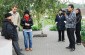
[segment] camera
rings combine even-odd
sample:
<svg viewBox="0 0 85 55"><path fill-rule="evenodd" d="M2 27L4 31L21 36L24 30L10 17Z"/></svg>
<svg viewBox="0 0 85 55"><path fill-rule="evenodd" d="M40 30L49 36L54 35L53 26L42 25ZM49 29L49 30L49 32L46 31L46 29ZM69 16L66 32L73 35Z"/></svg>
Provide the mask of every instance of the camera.
<svg viewBox="0 0 85 55"><path fill-rule="evenodd" d="M69 13L68 9L63 9L62 11L64 15L65 15L65 14L69 16L70 15L70 11Z"/></svg>

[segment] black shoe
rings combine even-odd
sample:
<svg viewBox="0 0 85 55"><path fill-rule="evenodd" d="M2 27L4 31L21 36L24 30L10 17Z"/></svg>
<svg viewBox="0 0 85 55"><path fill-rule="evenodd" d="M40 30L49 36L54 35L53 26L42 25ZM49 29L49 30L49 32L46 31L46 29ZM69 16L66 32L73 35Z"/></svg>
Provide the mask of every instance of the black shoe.
<svg viewBox="0 0 85 55"><path fill-rule="evenodd" d="M65 48L67 49L72 49L69 47L69 46Z"/></svg>
<svg viewBox="0 0 85 55"><path fill-rule="evenodd" d="M75 48L71 48L70 52L71 51L75 51Z"/></svg>
<svg viewBox="0 0 85 55"><path fill-rule="evenodd" d="M62 40L62 42L65 42L65 40Z"/></svg>
<svg viewBox="0 0 85 55"><path fill-rule="evenodd" d="M25 55L22 53L18 54L16 55Z"/></svg>
<svg viewBox="0 0 85 55"><path fill-rule="evenodd" d="M58 40L59 43L61 40Z"/></svg>
<svg viewBox="0 0 85 55"><path fill-rule="evenodd" d="M25 54L20 54L23 55Z"/></svg>

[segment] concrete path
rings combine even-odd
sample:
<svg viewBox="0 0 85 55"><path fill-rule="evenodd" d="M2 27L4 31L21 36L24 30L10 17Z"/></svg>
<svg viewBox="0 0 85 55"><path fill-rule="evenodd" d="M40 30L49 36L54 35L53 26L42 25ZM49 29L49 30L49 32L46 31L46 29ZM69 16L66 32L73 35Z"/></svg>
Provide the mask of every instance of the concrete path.
<svg viewBox="0 0 85 55"><path fill-rule="evenodd" d="M69 52L71 51L65 48L66 47L69 45L68 39L65 31L65 42L58 42L58 35L56 30L56 32L52 31L44 31L45 34L47 34L47 37L34 37L33 40L33 51L32 52L28 51L29 52L25 51L24 47L23 36L22 32L19 32L19 40L20 38L19 42L20 46L23 50L22 53L24 53L26 55L85 55L85 49L83 45L76 45L76 50L73 52ZM33 36L34 34L38 34L41 32L39 31L33 31ZM13 50L13 55L16 55L14 51Z"/></svg>

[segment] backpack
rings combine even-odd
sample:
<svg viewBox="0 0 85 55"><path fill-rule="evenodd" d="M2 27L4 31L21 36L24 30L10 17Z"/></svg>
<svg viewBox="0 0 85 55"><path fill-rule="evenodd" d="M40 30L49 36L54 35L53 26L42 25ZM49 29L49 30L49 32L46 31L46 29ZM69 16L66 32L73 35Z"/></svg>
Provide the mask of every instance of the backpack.
<svg viewBox="0 0 85 55"><path fill-rule="evenodd" d="M7 27L7 23L6 26L2 26L1 35L2 37L3 35L5 39L11 39L10 35L8 34Z"/></svg>

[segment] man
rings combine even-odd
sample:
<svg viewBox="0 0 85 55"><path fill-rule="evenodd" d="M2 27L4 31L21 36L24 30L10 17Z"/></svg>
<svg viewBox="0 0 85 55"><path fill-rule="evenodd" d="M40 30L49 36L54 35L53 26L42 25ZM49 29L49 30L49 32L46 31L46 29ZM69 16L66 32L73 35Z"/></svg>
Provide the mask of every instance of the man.
<svg viewBox="0 0 85 55"><path fill-rule="evenodd" d="M20 24L20 15L17 11L18 6L17 5L13 5L15 6L12 6L12 11L8 12L11 13L13 18L12 19L13 24L17 26L17 32L19 30Z"/></svg>
<svg viewBox="0 0 85 55"><path fill-rule="evenodd" d="M20 23L20 15L17 11L18 6L17 5L13 5L11 9L12 9L12 11L8 12L12 14L12 19L11 19L14 25L17 26L17 33L19 31ZM21 49L20 49L21 51L23 50Z"/></svg>
<svg viewBox="0 0 85 55"><path fill-rule="evenodd" d="M74 12L74 8L73 4L69 4L68 7L68 11L66 15L65 14L66 18L66 23L67 33L69 41L69 43L70 43L68 47L65 48L72 50L70 51L73 51L75 50L75 42L74 31L76 27L76 13Z"/></svg>
<svg viewBox="0 0 85 55"><path fill-rule="evenodd" d="M12 44L14 48L17 55L23 55L20 51L20 49L18 43L18 39L17 28L16 30L17 26L14 25L11 20L12 18L12 17L11 13L7 13L6 15L5 13L5 18L2 23L3 23L2 26L2 35L6 38L4 39L9 39L7 40L12 39Z"/></svg>

